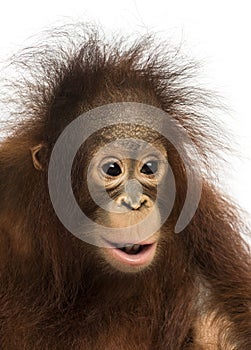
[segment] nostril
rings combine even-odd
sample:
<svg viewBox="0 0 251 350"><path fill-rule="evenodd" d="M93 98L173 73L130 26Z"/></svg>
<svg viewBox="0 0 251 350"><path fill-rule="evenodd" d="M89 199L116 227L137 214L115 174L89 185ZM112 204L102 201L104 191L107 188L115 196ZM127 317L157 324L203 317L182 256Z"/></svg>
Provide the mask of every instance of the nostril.
<svg viewBox="0 0 251 350"><path fill-rule="evenodd" d="M139 202L134 203L130 200L127 200L123 199L121 203L122 205L128 209L132 210L136 210L140 208L141 207L141 203Z"/></svg>
<svg viewBox="0 0 251 350"><path fill-rule="evenodd" d="M149 208L153 205L151 205L151 201L149 199L145 198L141 203L141 206L146 206L144 207Z"/></svg>
<svg viewBox="0 0 251 350"><path fill-rule="evenodd" d="M142 206L146 205L144 206L149 206L147 205L148 201L147 199L144 199L141 204Z"/></svg>
<svg viewBox="0 0 251 350"><path fill-rule="evenodd" d="M122 199L121 204L123 206L127 208L128 209L132 210L131 204L124 199Z"/></svg>

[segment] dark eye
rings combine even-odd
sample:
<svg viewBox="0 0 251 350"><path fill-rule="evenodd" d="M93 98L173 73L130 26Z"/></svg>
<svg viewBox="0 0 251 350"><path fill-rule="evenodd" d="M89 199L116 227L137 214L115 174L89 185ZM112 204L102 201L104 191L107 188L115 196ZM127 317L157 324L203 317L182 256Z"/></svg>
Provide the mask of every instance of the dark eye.
<svg viewBox="0 0 251 350"><path fill-rule="evenodd" d="M141 173L145 174L146 175L150 175L155 174L158 170L158 162L156 161L150 161L146 163L145 163L141 169Z"/></svg>
<svg viewBox="0 0 251 350"><path fill-rule="evenodd" d="M120 166L115 162L109 162L105 164L102 167L103 172L108 175L111 176L115 177L121 174L122 172Z"/></svg>

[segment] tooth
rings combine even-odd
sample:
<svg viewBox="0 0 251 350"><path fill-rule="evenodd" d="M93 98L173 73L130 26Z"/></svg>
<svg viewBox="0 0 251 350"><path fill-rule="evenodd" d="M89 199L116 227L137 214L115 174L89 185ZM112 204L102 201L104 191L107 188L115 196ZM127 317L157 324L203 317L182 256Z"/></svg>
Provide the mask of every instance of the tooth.
<svg viewBox="0 0 251 350"><path fill-rule="evenodd" d="M126 253L130 253L133 249L133 246L126 246L124 249Z"/></svg>
<svg viewBox="0 0 251 350"><path fill-rule="evenodd" d="M124 248L125 252L128 253L133 252L131 251L136 252L140 247L140 245L136 244L135 245L127 246Z"/></svg>

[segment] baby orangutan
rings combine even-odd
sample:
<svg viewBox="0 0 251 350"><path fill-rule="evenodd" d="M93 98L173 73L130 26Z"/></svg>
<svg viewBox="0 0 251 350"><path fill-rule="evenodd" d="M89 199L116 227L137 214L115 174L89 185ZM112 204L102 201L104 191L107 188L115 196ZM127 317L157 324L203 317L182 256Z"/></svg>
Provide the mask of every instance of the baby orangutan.
<svg viewBox="0 0 251 350"><path fill-rule="evenodd" d="M152 39L142 38L129 46L123 39L109 44L94 30L83 28L84 35L73 44L74 38L64 30L53 35L58 45L52 45L50 40L20 54L12 64L21 71L24 78L13 83L19 108L14 113L20 117L11 133L0 143L0 346L2 350L119 350L217 350L251 350L251 294L250 253L240 235L247 230L239 215L239 210L218 188L212 179L213 155L224 146L214 135L219 136L220 132L210 118L199 111L201 105L209 104L207 93L191 86L190 79L193 69L192 64L180 65L170 52L152 44ZM177 224L184 222L184 218L189 218L179 231ZM60 44L69 40L69 50ZM187 139L196 152L193 157Z"/></svg>

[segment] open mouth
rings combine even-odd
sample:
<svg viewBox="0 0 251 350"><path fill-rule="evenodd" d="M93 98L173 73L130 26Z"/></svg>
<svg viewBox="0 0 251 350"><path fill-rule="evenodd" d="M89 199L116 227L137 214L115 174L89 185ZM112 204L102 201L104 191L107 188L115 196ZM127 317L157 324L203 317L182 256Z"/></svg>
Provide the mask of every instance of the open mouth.
<svg viewBox="0 0 251 350"><path fill-rule="evenodd" d="M112 255L113 258L124 264L136 266L146 266L150 264L155 254L157 243L156 241L153 242L147 242L135 244L127 244L126 243L124 247L119 247L117 246L119 245L110 243L110 248L107 249L107 252Z"/></svg>
<svg viewBox="0 0 251 350"><path fill-rule="evenodd" d="M134 255L138 254L143 251L147 250L151 244L139 245L141 244L135 244L131 245L127 245L126 247L120 248L116 248L119 249L125 253L129 255Z"/></svg>

